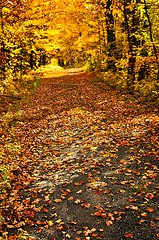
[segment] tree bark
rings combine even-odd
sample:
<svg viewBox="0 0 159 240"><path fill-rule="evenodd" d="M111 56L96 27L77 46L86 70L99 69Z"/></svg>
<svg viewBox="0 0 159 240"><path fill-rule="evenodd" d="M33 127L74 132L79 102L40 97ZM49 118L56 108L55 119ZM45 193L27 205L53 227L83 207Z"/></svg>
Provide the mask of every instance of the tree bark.
<svg viewBox="0 0 159 240"><path fill-rule="evenodd" d="M151 40L154 52L157 63L158 69L157 79L159 80L159 63L158 59L157 50L153 40L152 29L152 27L150 19L148 12L148 8L147 5L146 0L144 0L144 4L146 16L149 24L150 33L149 31L150 35L150 40Z"/></svg>
<svg viewBox="0 0 159 240"><path fill-rule="evenodd" d="M116 71L115 61L116 53L116 39L114 29L114 20L112 10L111 8L112 4L112 0L108 0L106 4L106 5L103 3L101 3L102 7L105 8L106 12L105 13L106 22L107 30L107 41L108 49L107 47L108 55L108 62L107 60L108 67L106 68L111 69L114 71Z"/></svg>

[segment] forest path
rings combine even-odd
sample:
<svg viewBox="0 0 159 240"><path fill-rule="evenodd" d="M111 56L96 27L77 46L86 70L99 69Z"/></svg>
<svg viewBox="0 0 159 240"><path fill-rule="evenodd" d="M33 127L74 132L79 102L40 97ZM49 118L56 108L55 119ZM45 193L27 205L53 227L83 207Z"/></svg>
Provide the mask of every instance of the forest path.
<svg viewBox="0 0 159 240"><path fill-rule="evenodd" d="M30 102L21 106L26 114L26 118L16 128L14 135L14 144L20 145L21 150L15 155L12 185L12 189L4 202L5 223L1 226L12 235L16 234L19 228L25 229L32 237L28 239L47 239L54 240L70 239L85 240L103 239L107 240L122 239L157 239L159 232L159 207L158 203L159 191L158 172L159 168L158 163L159 157L158 138L159 116L157 111L148 113L137 101L125 96L119 97L114 90L110 90L103 82L97 82L94 73L85 73L81 70L63 70L57 73L53 72L50 74L56 74L52 78L45 76L40 87ZM123 100L127 98L127 102Z"/></svg>

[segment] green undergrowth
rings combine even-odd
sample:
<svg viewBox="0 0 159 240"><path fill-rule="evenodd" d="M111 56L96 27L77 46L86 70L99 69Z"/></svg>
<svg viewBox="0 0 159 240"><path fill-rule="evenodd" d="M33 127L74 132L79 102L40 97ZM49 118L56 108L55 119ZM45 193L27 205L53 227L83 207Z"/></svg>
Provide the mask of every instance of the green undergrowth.
<svg viewBox="0 0 159 240"><path fill-rule="evenodd" d="M17 234L11 237L12 238L8 237L8 233L7 232L2 235L4 236L0 237L0 240L12 240L10 239L19 240L23 240L36 239L31 237L27 234L28 233L23 230L23 229L19 229Z"/></svg>
<svg viewBox="0 0 159 240"><path fill-rule="evenodd" d="M15 128L17 124L22 124L26 117L25 111L21 109L21 102L24 101L30 102L30 100L34 94L35 91L40 87L41 83L41 78L40 76L31 74L26 77L25 82L25 86L23 84L22 88L21 97L17 97L17 95L16 95L15 99L13 94L13 98L1 99L2 103L2 113L0 116L0 143L1 141L0 148L0 200L5 195L7 191L10 187L10 182L13 176L12 175L12 162L18 151L20 151L20 146L17 146L14 142L14 132L15 132L14 128ZM22 233L19 233L19 237L15 239L28 239L23 237ZM4 207L0 205L0 222L3 221L3 220L1 216L1 209ZM8 239L4 236L3 240L4 239ZM25 91L24 90L25 87Z"/></svg>
<svg viewBox="0 0 159 240"><path fill-rule="evenodd" d="M6 189L9 188L10 188L10 185L9 178L10 180L9 171L6 167L7 166L1 165L0 168L0 196L4 193L6 193Z"/></svg>

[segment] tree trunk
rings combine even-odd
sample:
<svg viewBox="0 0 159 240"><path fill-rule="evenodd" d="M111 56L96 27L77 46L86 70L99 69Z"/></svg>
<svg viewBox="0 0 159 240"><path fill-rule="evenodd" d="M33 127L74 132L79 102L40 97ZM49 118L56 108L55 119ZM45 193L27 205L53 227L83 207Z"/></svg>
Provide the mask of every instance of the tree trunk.
<svg viewBox="0 0 159 240"><path fill-rule="evenodd" d="M2 61L1 68L2 76L2 80L5 80L5 45L3 40L4 32L3 18L3 14L2 10L3 8L2 3L0 7L0 12L1 26L2 35L1 46L1 63Z"/></svg>
<svg viewBox="0 0 159 240"><path fill-rule="evenodd" d="M33 53L35 52L31 51L30 56L30 67L32 70L34 65L33 62Z"/></svg>
<svg viewBox="0 0 159 240"><path fill-rule="evenodd" d="M106 7L106 20L107 32L107 36L108 52L108 69L112 69L112 70L116 71L115 60L114 58L116 57L116 52L115 54L116 48L116 39L114 29L114 20L112 10L111 8L112 4L112 0L108 0L105 9Z"/></svg>
<svg viewBox="0 0 159 240"><path fill-rule="evenodd" d="M127 34L128 41L129 47L128 54L129 52L129 58L128 71L128 75L127 84L129 89L133 90L135 78L135 72L136 54L136 50L139 45L139 44L136 38L135 33L137 32L139 23L139 18L135 16L136 12L136 8L134 7L132 11L128 10L127 9L127 4L125 0L124 1L124 13L125 23ZM132 18L131 22L128 21L128 17L127 17L128 15L130 19ZM138 1L137 2L137 4L139 0ZM129 4L131 4L130 2Z"/></svg>
<svg viewBox="0 0 159 240"><path fill-rule="evenodd" d="M149 31L150 36L150 40L151 40L155 56L157 63L158 69L157 78L159 81L159 62L157 54L157 50L153 40L152 31L152 27L150 19L148 12L148 8L146 2L146 0L144 0L145 11L147 19L148 19L149 27L150 33Z"/></svg>

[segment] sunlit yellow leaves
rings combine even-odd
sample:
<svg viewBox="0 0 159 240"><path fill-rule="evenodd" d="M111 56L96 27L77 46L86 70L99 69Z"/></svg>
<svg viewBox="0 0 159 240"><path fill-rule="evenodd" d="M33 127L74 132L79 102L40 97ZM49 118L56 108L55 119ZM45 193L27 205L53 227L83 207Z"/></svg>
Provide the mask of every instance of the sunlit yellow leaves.
<svg viewBox="0 0 159 240"><path fill-rule="evenodd" d="M59 219L54 222L58 223L62 222L62 219Z"/></svg>
<svg viewBox="0 0 159 240"><path fill-rule="evenodd" d="M79 194L82 193L82 190L79 190L75 193Z"/></svg>
<svg viewBox="0 0 159 240"><path fill-rule="evenodd" d="M49 221L48 222L49 226L52 226L54 223L55 222Z"/></svg>
<svg viewBox="0 0 159 240"><path fill-rule="evenodd" d="M66 154L69 156L74 155L72 154L74 153L70 152Z"/></svg>

